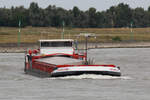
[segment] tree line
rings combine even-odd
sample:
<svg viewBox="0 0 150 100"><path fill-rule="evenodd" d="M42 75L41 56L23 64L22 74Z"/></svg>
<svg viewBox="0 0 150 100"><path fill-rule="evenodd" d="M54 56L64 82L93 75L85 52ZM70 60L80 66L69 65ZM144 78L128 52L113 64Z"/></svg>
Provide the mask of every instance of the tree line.
<svg viewBox="0 0 150 100"><path fill-rule="evenodd" d="M112 6L108 9L105 11L98 11L94 8L92 7L85 11L80 10L77 6L73 7L73 9L69 10L64 9L60 7L56 7L55 5L50 5L46 8L40 8L37 3L33 2L32 1L29 8L24 8L24 6L14 7L8 8L2 7L4 8L0 8L0 26L17 27L18 27L18 23L20 19L21 23L22 28L23 27L27 26L42 27L62 27L62 24L64 21L65 27L71 27L90 28L110 28L129 27L150 27L150 6L147 11L140 7L134 9L129 7L129 5L122 3L121 3L116 6Z"/></svg>

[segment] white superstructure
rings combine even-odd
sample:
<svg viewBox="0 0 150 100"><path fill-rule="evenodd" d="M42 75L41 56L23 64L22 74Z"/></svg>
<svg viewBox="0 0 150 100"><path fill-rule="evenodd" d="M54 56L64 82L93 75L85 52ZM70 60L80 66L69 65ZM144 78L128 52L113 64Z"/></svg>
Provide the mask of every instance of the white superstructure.
<svg viewBox="0 0 150 100"><path fill-rule="evenodd" d="M54 39L52 40L39 40L40 44L40 53L43 54L51 54L60 53L69 54L73 54L74 50L73 45L74 41L71 39Z"/></svg>

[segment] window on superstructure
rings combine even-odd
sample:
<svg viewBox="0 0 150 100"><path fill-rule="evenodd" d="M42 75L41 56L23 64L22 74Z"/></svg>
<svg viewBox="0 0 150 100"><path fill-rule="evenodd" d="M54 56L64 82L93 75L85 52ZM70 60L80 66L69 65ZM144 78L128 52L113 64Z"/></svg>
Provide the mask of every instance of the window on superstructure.
<svg viewBox="0 0 150 100"><path fill-rule="evenodd" d="M72 47L72 42L68 41L66 42L41 42L41 47Z"/></svg>
<svg viewBox="0 0 150 100"><path fill-rule="evenodd" d="M49 42L41 42L41 47L49 47Z"/></svg>

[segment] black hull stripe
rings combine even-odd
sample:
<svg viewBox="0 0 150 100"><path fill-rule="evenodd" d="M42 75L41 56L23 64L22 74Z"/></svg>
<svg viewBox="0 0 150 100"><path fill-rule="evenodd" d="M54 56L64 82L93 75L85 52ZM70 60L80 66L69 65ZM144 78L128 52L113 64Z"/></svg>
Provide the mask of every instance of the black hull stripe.
<svg viewBox="0 0 150 100"><path fill-rule="evenodd" d="M70 71L66 72L59 72L51 74L51 77L60 77L67 76L76 75L89 74L103 75L117 76L121 76L121 73L117 72L101 71Z"/></svg>

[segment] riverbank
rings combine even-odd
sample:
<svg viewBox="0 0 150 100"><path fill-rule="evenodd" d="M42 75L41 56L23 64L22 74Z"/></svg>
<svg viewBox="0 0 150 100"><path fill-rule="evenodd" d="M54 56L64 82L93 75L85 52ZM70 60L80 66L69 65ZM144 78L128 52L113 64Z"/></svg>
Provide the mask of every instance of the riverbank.
<svg viewBox="0 0 150 100"><path fill-rule="evenodd" d="M133 28L131 33L131 29L129 28L65 28L64 34L64 38L67 39L75 39L73 40L79 39L77 40L81 42L85 41L85 38L81 36L79 37L77 36L81 33L94 33L96 37L92 38L92 37L88 39L89 41L94 42L104 43L108 42L113 43L111 42L128 41L149 41L150 43L150 27L146 28ZM26 43L35 43L40 39L59 39L63 37L61 37L62 29L63 28L47 27L29 27L21 28L21 32L19 36L18 32L18 28L12 27L0 27L0 43L19 43L17 42Z"/></svg>
<svg viewBox="0 0 150 100"><path fill-rule="evenodd" d="M88 46L89 49L102 48L150 48L150 42L122 42L120 43L89 43ZM0 44L0 53L23 53L27 51L29 49L38 49L38 45L36 44L31 44L27 43L29 44L21 44L19 48L17 45L18 44ZM83 43L81 43L80 45L79 43L78 49L84 49L85 47Z"/></svg>

